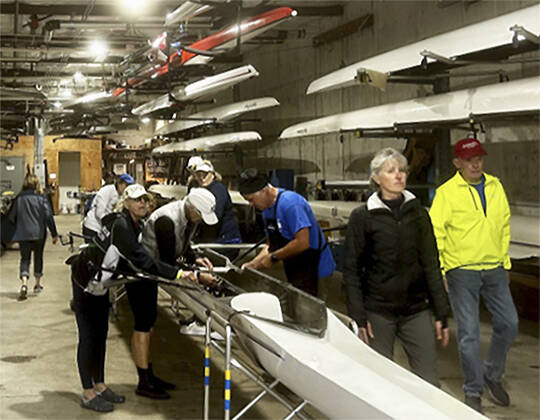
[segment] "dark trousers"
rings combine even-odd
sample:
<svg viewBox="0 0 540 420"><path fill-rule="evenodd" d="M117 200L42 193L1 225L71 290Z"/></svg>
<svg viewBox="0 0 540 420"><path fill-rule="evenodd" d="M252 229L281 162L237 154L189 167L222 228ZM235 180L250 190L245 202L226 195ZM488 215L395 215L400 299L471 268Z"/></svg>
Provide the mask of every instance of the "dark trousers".
<svg viewBox="0 0 540 420"><path fill-rule="evenodd" d="M413 373L435 386L440 387L440 385L436 371L436 345L431 311L426 310L407 316L388 316L368 311L367 316L372 328L374 338L370 338L370 346L379 353L393 361L395 337L399 338L408 359L410 367Z"/></svg>
<svg viewBox="0 0 540 420"><path fill-rule="evenodd" d="M46 238L41 239L30 241L20 241L19 244L21 257L20 262L20 279L24 276L29 277L30 262L31 258L32 252L34 253L34 277L43 277L43 256Z"/></svg>
<svg viewBox="0 0 540 420"><path fill-rule="evenodd" d="M102 296L93 296L83 291L81 287L72 280L73 286L73 298L75 306L75 312L78 331L77 363L82 386L85 389L93 388L94 384L104 382L104 374L106 347L106 341L108 332L109 306L109 297L108 293Z"/></svg>
<svg viewBox="0 0 540 420"><path fill-rule="evenodd" d="M154 222L154 231L160 258L160 260L171 265L175 265L176 255L176 238L174 228L174 222L167 216L161 216Z"/></svg>

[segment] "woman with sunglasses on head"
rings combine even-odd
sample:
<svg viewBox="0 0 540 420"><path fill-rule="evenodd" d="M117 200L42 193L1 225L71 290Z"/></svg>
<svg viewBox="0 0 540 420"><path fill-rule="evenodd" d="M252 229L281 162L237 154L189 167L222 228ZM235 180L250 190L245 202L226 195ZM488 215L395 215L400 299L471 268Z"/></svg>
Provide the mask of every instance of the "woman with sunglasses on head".
<svg viewBox="0 0 540 420"><path fill-rule="evenodd" d="M157 275L170 279L185 278L197 283L199 279L193 271L184 271L175 266L160 261L150 256L138 240L143 228L143 219L148 211L148 194L142 185L134 184L126 188L116 208L117 212L112 213L102 219L103 229L80 254L68 260L72 268L72 277L73 297L79 336L77 355L78 368L83 388L82 407L100 412L108 412L114 409L113 403L121 403L125 401L124 397L115 393L105 385L104 374L106 343L108 328L109 303L108 290L91 289L96 280L102 280L113 277L113 272L134 273L134 267L143 272ZM147 369L142 373L147 383L152 380ZM100 266L108 270L99 270Z"/></svg>

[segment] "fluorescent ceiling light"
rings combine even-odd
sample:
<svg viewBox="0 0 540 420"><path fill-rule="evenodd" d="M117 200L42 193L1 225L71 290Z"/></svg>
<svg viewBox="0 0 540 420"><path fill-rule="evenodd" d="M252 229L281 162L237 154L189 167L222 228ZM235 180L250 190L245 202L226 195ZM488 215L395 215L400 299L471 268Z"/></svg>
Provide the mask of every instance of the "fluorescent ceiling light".
<svg viewBox="0 0 540 420"><path fill-rule="evenodd" d="M89 49L88 50L89 54L95 57L96 61L103 61L107 55L108 51L108 49L107 44L102 40L96 39L92 41L91 41L89 45Z"/></svg>
<svg viewBox="0 0 540 420"><path fill-rule="evenodd" d="M85 80L85 76L79 71L78 70L75 74L74 72L73 78L75 82L83 82Z"/></svg>
<svg viewBox="0 0 540 420"><path fill-rule="evenodd" d="M111 93L103 91L99 92L93 92L83 96L77 99L77 103L87 103L95 101L101 99L107 98L111 96Z"/></svg>
<svg viewBox="0 0 540 420"><path fill-rule="evenodd" d="M121 10L124 15L139 16L143 16L147 12L148 6L148 0L123 0L119 2Z"/></svg>

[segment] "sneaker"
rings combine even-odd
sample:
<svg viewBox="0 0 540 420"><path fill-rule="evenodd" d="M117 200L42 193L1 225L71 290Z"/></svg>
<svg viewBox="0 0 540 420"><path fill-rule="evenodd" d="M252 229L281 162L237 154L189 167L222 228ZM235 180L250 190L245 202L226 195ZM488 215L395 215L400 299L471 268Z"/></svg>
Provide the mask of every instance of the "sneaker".
<svg viewBox="0 0 540 420"><path fill-rule="evenodd" d="M114 407L112 403L106 400L99 394L91 400L85 400L83 397L81 401L81 406L84 408L99 412L110 412L114 410Z"/></svg>
<svg viewBox="0 0 540 420"><path fill-rule="evenodd" d="M20 293L18 299L19 300L21 301L26 299L27 297L27 293L28 289L26 285L22 285L20 291Z"/></svg>
<svg viewBox="0 0 540 420"><path fill-rule="evenodd" d="M476 411L482 414L483 414L482 406L480 397L472 396L467 396L466 394L465 399L465 404Z"/></svg>
<svg viewBox="0 0 540 420"><path fill-rule="evenodd" d="M110 389L111 388L107 388L102 392L96 392L96 394L100 395L104 399L109 402L114 403L124 403L125 401L125 396L117 394Z"/></svg>
<svg viewBox="0 0 540 420"><path fill-rule="evenodd" d="M139 383L135 391L137 395L153 399L170 399L170 394L164 390L155 386L154 384L148 384L144 385L139 382Z"/></svg>
<svg viewBox="0 0 540 420"><path fill-rule="evenodd" d="M197 322L198 321L194 321L187 325L182 325L180 328L180 334L186 335L197 336L205 336L206 332L206 326ZM212 339L217 340L223 340L223 337L217 331L212 331L210 335Z"/></svg>
<svg viewBox="0 0 540 420"><path fill-rule="evenodd" d="M196 321L194 321L187 325L182 325L180 328L180 334L189 335L200 336L204 336L206 332L206 330L205 325L201 324Z"/></svg>
<svg viewBox="0 0 540 420"><path fill-rule="evenodd" d="M33 289L33 292L36 294L40 293L43 289L43 286L41 285L35 285Z"/></svg>
<svg viewBox="0 0 540 420"><path fill-rule="evenodd" d="M510 402L509 394L505 391L503 387L501 382L490 381L484 374L484 384L487 390L488 390L488 394L490 398L495 404L503 406L509 406Z"/></svg>

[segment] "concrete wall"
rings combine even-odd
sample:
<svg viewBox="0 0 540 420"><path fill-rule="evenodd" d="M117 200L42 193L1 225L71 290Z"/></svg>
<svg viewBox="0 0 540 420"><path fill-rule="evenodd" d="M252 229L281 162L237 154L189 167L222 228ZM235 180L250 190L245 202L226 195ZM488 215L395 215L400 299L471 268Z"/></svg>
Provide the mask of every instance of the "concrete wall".
<svg viewBox="0 0 540 420"><path fill-rule="evenodd" d="M265 140L259 145L244 147L245 166L256 165L265 169L274 167L291 168L311 181L319 179L366 179L367 165L374 152L385 146L404 147L405 141L397 139L373 139L357 138L350 134L342 136L334 135L298 140L276 141L282 129L294 123L317 117L433 94L431 87L412 85L390 84L384 93L372 87L354 87L306 96L304 91L312 80L340 67L413 42L531 5L536 1L482 1L474 3L458 2L443 8L435 1L346 1L343 18L311 19L299 17L285 25L306 30L306 38L294 39L294 31L289 31L289 38L283 46L262 46L245 53L245 62L254 65L262 75L239 86L239 100L268 95L275 96L281 103L281 107L260 111L256 115L263 120L249 128L260 130ZM500 177L507 187L511 203L538 204L538 166L539 137L537 120L523 119L488 126L483 138L490 155L487 166L490 172ZM312 47L312 36L371 12L374 17L373 26L337 41L318 48ZM451 89L497 82L497 77L451 79ZM537 66L516 65L509 69L511 77L516 78L539 73ZM229 160L215 158L216 167L227 173L238 168ZM452 142L465 134L452 132ZM511 170L518 161L520 166L520 171Z"/></svg>

